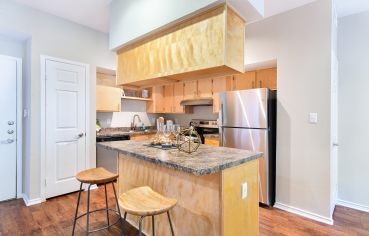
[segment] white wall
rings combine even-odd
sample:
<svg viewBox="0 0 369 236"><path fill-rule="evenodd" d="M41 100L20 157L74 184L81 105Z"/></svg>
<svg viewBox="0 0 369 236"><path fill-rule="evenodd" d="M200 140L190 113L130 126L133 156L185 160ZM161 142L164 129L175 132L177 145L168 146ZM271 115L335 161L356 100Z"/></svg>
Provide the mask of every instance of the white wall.
<svg viewBox="0 0 369 236"><path fill-rule="evenodd" d="M152 114L146 113L146 101L127 100L123 99L121 108L122 112L108 112L100 113L102 112L97 113L97 118L99 121L102 128L106 128L111 127L113 128L118 127L130 127L132 121L135 114L138 114L146 127L151 126L156 126L156 120L159 116L159 114Z"/></svg>
<svg viewBox="0 0 369 236"><path fill-rule="evenodd" d="M174 0L139 1L135 0L113 0L110 6L111 13L110 24L110 49L115 50L138 40L148 35L163 29L182 20L187 19L193 15L210 8L219 4L226 3L236 9L237 13L241 16L248 22L259 20L264 16L264 0Z"/></svg>
<svg viewBox="0 0 369 236"><path fill-rule="evenodd" d="M193 113L189 114L165 114L164 117L165 119L169 119L182 126L189 126L190 121L193 119L198 119L217 120L218 118L218 114L214 114L213 111L213 107L211 106L197 106L193 107Z"/></svg>
<svg viewBox="0 0 369 236"><path fill-rule="evenodd" d="M362 210L369 211L369 173L368 169L369 165L369 149L367 148L369 140L368 136L369 132L369 110L368 106L369 96L369 42L369 12L362 13L340 18L338 24L338 47L339 69L339 158L338 164L339 168L338 176L339 190L338 197L351 207L356 207Z"/></svg>
<svg viewBox="0 0 369 236"><path fill-rule="evenodd" d="M28 56L31 62L28 70L29 82L25 96L30 105L27 105L30 110L30 118L28 128L30 132L27 138L30 142L30 148L26 153L27 157L26 176L29 182L29 188L25 192L29 199L35 199L40 197L40 121L40 108L41 104L40 97L41 93L40 90L41 86L40 59L41 54L90 64L90 95L90 114L86 115L91 119L91 127L88 128L91 134L90 139L86 141L91 153L90 165L95 165L95 120L96 118L95 105L96 66L115 69L115 53L108 51L108 36L101 33L71 22L50 15L19 4L9 0L0 0L0 30L9 30L19 32L28 36Z"/></svg>
<svg viewBox="0 0 369 236"><path fill-rule="evenodd" d="M277 191L276 196L277 206L300 213L304 213L313 218L327 222L331 221L330 208L330 94L331 70L331 42L332 6L330 0L320 0L290 11L246 26L245 62L248 64L277 59L278 87L277 136ZM314 125L308 123L308 112L318 112L318 123Z"/></svg>
<svg viewBox="0 0 369 236"><path fill-rule="evenodd" d="M128 0L113 0L110 7L111 11L110 36L110 48L114 49L130 42L168 24L207 6L220 2L219 0L175 0L177 1L169 0L146 1Z"/></svg>

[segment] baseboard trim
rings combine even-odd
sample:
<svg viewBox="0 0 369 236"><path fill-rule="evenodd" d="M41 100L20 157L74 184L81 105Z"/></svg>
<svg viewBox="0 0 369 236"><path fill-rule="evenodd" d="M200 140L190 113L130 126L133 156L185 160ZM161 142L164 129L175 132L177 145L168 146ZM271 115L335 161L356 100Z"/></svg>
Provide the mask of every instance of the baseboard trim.
<svg viewBox="0 0 369 236"><path fill-rule="evenodd" d="M343 206L349 208L365 212L369 213L369 206L367 206L360 204L354 203L352 202L339 199L337 201L337 205Z"/></svg>
<svg viewBox="0 0 369 236"><path fill-rule="evenodd" d="M307 211L294 207L290 206L280 203L276 202L278 203L275 203L274 207L279 209L282 210L308 218L323 223L330 225L333 225L334 223L333 219L326 217Z"/></svg>
<svg viewBox="0 0 369 236"><path fill-rule="evenodd" d="M27 195L25 194L23 194L23 200L26 206L30 206L42 203L43 202L41 198L29 199Z"/></svg>

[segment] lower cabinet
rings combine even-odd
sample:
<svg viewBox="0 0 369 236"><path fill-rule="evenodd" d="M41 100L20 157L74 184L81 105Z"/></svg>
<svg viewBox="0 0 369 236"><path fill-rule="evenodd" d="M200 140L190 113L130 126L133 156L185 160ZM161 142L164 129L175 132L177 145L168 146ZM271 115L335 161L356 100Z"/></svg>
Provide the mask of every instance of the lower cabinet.
<svg viewBox="0 0 369 236"><path fill-rule="evenodd" d="M130 138L130 140L137 141L147 141L151 139L156 135L154 134L141 134L143 135L139 134L141 135L132 135Z"/></svg>
<svg viewBox="0 0 369 236"><path fill-rule="evenodd" d="M119 88L114 87L97 85L96 88L96 111L99 112L117 112L121 111L121 106L122 90Z"/></svg>

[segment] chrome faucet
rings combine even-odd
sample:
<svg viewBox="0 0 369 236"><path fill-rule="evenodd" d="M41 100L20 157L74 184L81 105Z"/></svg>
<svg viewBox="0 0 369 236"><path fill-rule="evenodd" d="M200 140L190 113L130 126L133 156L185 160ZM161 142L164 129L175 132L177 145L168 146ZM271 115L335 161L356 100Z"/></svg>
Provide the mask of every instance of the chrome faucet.
<svg viewBox="0 0 369 236"><path fill-rule="evenodd" d="M142 123L140 116L137 114L136 113L133 117L133 119L131 125L131 130L136 130L136 126L137 127L135 122L136 120L136 116L138 118L138 122L141 123Z"/></svg>

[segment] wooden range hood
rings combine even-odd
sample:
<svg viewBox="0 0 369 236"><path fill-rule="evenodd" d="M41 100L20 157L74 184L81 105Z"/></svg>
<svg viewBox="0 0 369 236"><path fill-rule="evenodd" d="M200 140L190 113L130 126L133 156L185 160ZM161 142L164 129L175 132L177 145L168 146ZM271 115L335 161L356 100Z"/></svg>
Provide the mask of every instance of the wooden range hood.
<svg viewBox="0 0 369 236"><path fill-rule="evenodd" d="M186 79L216 76L239 73L244 71L244 47L245 21L234 11L228 5L221 5L191 18L155 35L149 37L134 44L121 49L117 53L117 84L142 87L156 85L159 83L171 82Z"/></svg>

